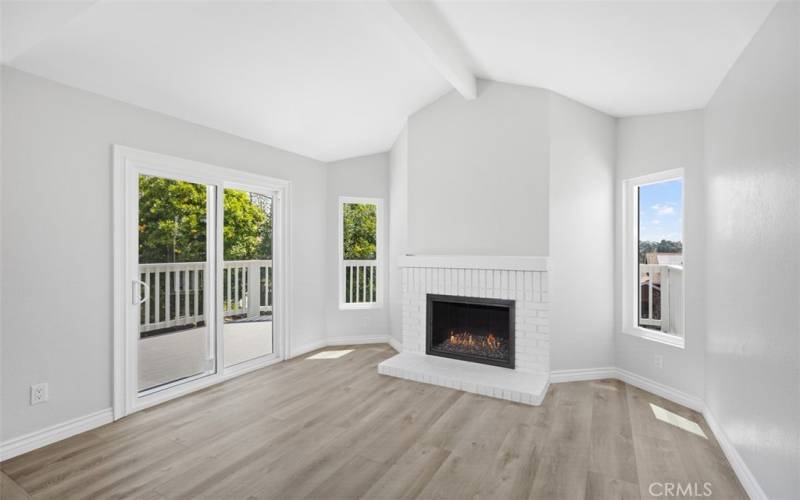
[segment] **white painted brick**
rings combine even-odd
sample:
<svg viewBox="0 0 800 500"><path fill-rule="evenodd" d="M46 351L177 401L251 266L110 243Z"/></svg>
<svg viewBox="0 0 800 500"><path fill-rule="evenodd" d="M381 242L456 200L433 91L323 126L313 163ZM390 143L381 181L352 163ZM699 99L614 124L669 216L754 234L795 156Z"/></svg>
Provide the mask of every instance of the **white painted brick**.
<svg viewBox="0 0 800 500"><path fill-rule="evenodd" d="M547 318L541 318L537 316L533 317L530 316L523 318L523 323L530 325L549 325L549 322Z"/></svg>
<svg viewBox="0 0 800 500"><path fill-rule="evenodd" d="M453 295L510 299L516 301L515 327L516 333L516 369L527 373L544 372L549 368L549 306L545 301L549 298L546 292L548 283L546 273L521 271L465 269L404 268L402 274L404 280L402 301L403 309L402 319L404 351L424 353L424 346L427 308L426 293L435 293ZM462 383L449 379L440 381L447 386L482 394L513 400L514 395L502 394L496 396L488 387ZM525 404L524 395L517 394L517 399Z"/></svg>

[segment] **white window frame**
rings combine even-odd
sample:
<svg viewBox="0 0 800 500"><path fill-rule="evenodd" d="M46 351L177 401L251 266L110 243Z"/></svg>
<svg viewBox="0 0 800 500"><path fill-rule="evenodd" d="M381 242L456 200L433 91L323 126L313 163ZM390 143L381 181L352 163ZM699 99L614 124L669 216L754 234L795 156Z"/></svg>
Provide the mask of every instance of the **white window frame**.
<svg viewBox="0 0 800 500"><path fill-rule="evenodd" d="M115 420L135 412L221 382L290 357L291 347L292 276L291 271L291 182L227 168L116 145L113 147L114 275L114 366L113 407ZM132 306L133 291L129 281L130 274L135 272L138 255L138 240L127 233L128 224L138 219L138 206L132 202L138 196L138 177L139 173L191 181L215 187L217 196L209 211L209 227L223 227L223 193L225 188L242 189L274 196L273 233L275 238L273 249L273 269L274 353L225 368L221 315L215 314L222 298L222 238L217 238L216 246L209 250L209 267L216 273L217 289L209 310L209 325L214 324L216 329L215 344L215 373L163 386L157 390L140 393L136 384L138 373L137 339L134 334L138 320L138 306Z"/></svg>
<svg viewBox="0 0 800 500"><path fill-rule="evenodd" d="M638 187L679 179L683 180L683 186L681 204L685 209L685 197L686 181L683 168L679 168L636 177L623 181L622 190L623 195L622 204L622 261L621 265L622 273L622 329L623 333L684 349L685 343L685 268L682 282L683 290L681 294L682 306L684 312L682 329L683 336L675 335L656 331L640 327L638 323L639 305L639 269L638 265L639 237L638 231L639 225ZM683 210L682 233L682 239L683 255L686 255L685 211Z"/></svg>
<svg viewBox="0 0 800 500"><path fill-rule="evenodd" d="M379 309L383 307L384 286L385 282L384 257L383 259L385 235L384 224L384 200L380 198L341 196L338 201L338 215L337 219L338 231L337 245L338 249L338 287L339 309L348 310ZM371 204L376 206L376 298L376 302L350 303L346 302L345 286L346 280L344 266L344 250L343 246L344 230L343 208L345 204Z"/></svg>

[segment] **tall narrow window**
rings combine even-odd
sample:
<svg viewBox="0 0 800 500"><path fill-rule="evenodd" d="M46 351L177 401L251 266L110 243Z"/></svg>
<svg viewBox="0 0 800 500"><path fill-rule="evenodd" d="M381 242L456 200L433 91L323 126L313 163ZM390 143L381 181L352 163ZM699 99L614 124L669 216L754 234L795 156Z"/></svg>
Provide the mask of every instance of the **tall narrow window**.
<svg viewBox="0 0 800 500"><path fill-rule="evenodd" d="M383 251L382 200L370 198L357 198L341 197L339 203L339 297L340 309L362 309L379 307L382 303L383 275L381 252Z"/></svg>
<svg viewBox="0 0 800 500"><path fill-rule="evenodd" d="M679 345L683 345L684 275L683 195L684 185L681 169L628 180L625 191L626 228L625 257L626 282L625 299L625 328L627 332Z"/></svg>

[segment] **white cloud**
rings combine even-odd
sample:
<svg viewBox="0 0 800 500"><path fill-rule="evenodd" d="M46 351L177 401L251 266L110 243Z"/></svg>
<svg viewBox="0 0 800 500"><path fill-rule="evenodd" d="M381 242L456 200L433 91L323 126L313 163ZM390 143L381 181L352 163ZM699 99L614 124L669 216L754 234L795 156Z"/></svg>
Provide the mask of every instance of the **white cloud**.
<svg viewBox="0 0 800 500"><path fill-rule="evenodd" d="M654 219L650 222L655 225L659 225L661 222L661 221L657 219Z"/></svg>
<svg viewBox="0 0 800 500"><path fill-rule="evenodd" d="M674 205L673 207L672 204L656 204L651 207L653 211L654 211L659 215L670 215L675 213Z"/></svg>

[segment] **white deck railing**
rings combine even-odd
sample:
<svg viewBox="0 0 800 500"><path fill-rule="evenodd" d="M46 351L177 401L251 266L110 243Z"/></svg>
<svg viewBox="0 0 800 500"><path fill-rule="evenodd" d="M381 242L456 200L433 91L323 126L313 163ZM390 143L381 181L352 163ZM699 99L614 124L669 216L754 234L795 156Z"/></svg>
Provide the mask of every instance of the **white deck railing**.
<svg viewBox="0 0 800 500"><path fill-rule="evenodd" d="M145 283L146 300L140 305L140 331L145 332L199 323L205 320L204 302L205 262L189 262L187 263L155 263L139 265L140 280ZM272 280L272 260L244 260L242 261L226 261L223 265L223 313L225 317L242 315L248 317L253 317L272 310L271 284Z"/></svg>
<svg viewBox="0 0 800 500"><path fill-rule="evenodd" d="M677 335L682 335L683 313L683 302L682 298L683 290L682 282L683 276L683 267L676 265L654 264L639 264L639 286L638 315L639 324L643 326L656 327L662 332Z"/></svg>
<svg viewBox="0 0 800 500"><path fill-rule="evenodd" d="M350 304L368 304L377 302L377 260L344 260L343 263L345 294L344 295L345 303Z"/></svg>

